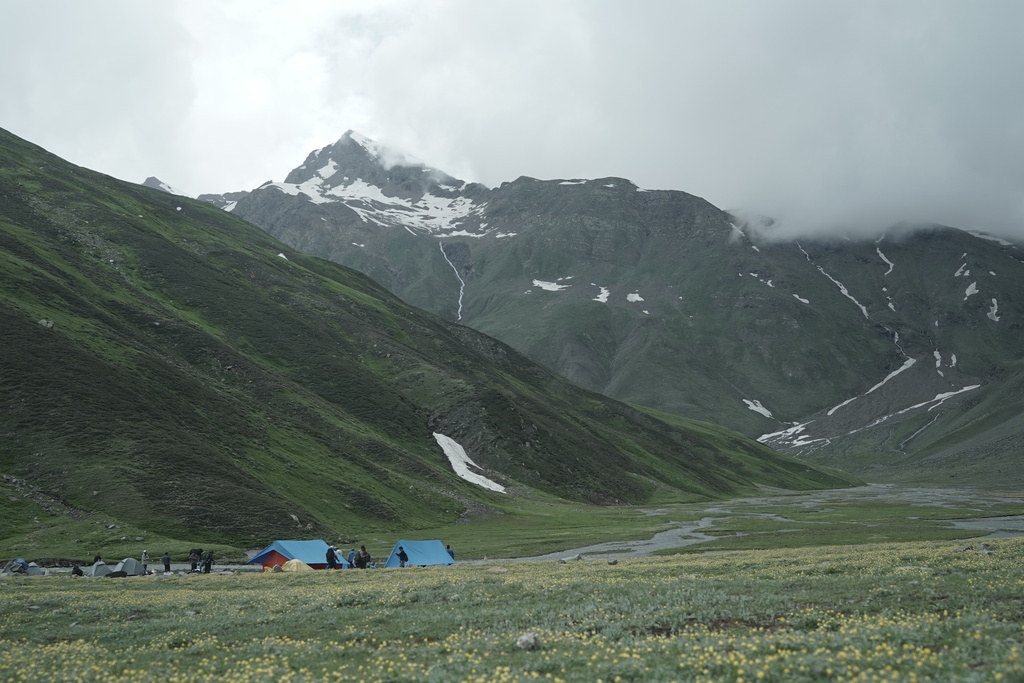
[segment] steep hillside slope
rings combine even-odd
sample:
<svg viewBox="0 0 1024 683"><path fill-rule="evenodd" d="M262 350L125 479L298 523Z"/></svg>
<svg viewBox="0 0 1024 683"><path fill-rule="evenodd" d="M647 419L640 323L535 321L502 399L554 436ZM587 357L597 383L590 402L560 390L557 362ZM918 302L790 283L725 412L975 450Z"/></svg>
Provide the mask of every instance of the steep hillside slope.
<svg viewBox="0 0 1024 683"><path fill-rule="evenodd" d="M846 485L852 478L813 468L735 434L672 427L615 401L581 390L494 339L410 307L358 272L287 249L263 231L209 204L122 182L69 164L0 130L0 471L17 490L75 516L102 513L169 537L256 545L271 537L445 524L473 505L501 505L502 497L540 492L580 502L644 502L656 489L671 489L686 497L715 497L766 484L790 488ZM437 434L455 441L477 465L474 471L498 483L507 493L488 490L456 475ZM22 527L8 517L0 537Z"/></svg>
<svg viewBox="0 0 1024 683"><path fill-rule="evenodd" d="M357 268L411 303L494 336L582 386L622 400L735 428L776 446L847 467L894 476L892 468L877 468L878 456L922 471L923 461L906 460L928 444L946 444L949 456L956 452L953 419L999 387L1010 363L1024 356L1024 254L1015 245L951 228L897 229L877 240L768 242L764 226L750 226L701 199L682 192L644 190L621 178L541 181L525 177L493 189L467 184L419 164L396 162L371 141L349 132L334 144L316 151L282 183L270 183L239 198L231 209L297 249Z"/></svg>

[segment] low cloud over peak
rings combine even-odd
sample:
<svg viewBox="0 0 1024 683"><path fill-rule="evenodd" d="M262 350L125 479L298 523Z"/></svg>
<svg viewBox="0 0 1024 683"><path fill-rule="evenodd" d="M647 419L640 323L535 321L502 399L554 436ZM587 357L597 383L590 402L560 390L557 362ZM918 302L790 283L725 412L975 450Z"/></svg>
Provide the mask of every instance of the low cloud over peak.
<svg viewBox="0 0 1024 683"><path fill-rule="evenodd" d="M133 181L154 175L191 194L254 187L268 177L281 178L312 150L351 128L457 177L494 186L518 177L555 178L626 177L645 188L684 190L719 206L774 216L779 234L875 233L897 222L940 223L1010 237L1024 237L1024 89L1020 74L1024 2L993 0L981 5L948 0L719 2L581 0L481 3L470 0L376 0L288 5L262 0L243 2L103 3L84 12L74 0L55 0L44 5L23 4L8 11L9 39L0 44L0 125L73 161ZM47 32L22 30L45 24Z"/></svg>

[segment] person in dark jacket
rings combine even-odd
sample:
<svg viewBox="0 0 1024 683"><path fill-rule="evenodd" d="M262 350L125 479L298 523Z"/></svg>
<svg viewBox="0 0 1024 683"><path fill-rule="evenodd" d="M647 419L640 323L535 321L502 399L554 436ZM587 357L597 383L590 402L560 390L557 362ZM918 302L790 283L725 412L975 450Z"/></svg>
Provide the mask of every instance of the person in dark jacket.
<svg viewBox="0 0 1024 683"><path fill-rule="evenodd" d="M399 560L399 564L400 568L404 568L407 564L409 559L407 554L402 546L399 546L397 556Z"/></svg>
<svg viewBox="0 0 1024 683"><path fill-rule="evenodd" d="M357 557L358 567L364 569L368 567L371 561L371 557L363 544L360 549L359 553Z"/></svg>
<svg viewBox="0 0 1024 683"><path fill-rule="evenodd" d="M170 566L171 562L171 557L169 552L165 552L162 558L165 573L169 573L171 570Z"/></svg>
<svg viewBox="0 0 1024 683"><path fill-rule="evenodd" d="M326 552L326 559L327 569L337 569L337 559L336 550L334 546L329 546Z"/></svg>

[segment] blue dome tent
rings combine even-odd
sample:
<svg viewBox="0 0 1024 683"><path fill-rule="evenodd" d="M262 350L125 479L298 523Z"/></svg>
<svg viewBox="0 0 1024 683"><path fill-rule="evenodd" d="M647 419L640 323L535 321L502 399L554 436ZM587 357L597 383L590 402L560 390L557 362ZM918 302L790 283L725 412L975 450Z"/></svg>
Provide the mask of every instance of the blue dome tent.
<svg viewBox="0 0 1024 683"><path fill-rule="evenodd" d="M398 550L401 546L409 557L408 566L452 565L456 563L448 553L443 543L439 540L414 541L404 540L398 540L384 565L385 568L399 567Z"/></svg>

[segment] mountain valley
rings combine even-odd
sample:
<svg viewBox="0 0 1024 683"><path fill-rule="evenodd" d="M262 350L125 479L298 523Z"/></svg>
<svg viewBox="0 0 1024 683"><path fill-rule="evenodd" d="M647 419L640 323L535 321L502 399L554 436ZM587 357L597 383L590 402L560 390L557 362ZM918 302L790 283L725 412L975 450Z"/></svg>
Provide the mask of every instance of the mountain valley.
<svg viewBox="0 0 1024 683"><path fill-rule="evenodd" d="M658 416L579 387L493 338L405 303L363 274L288 246L230 212L156 188L126 183L70 164L23 140L0 130L0 435L0 483L4 512L0 540L37 553L136 547L142 539L159 538L168 543L218 543L245 548L290 536L348 538L395 529L435 528L484 515L512 514L515 500L591 505L707 500L772 488L805 490L856 485L858 478L781 454L731 430L673 416Z"/></svg>
<svg viewBox="0 0 1024 683"><path fill-rule="evenodd" d="M622 178L542 180L523 177L493 189L455 179L350 131L335 143L314 152L282 181L229 196L200 196L257 225L295 249L359 269L409 303L495 337L583 387L649 409L728 426L784 451L881 480L979 484L1021 479L1024 432L1022 383L1024 254L1017 245L996 237L942 226L897 226L874 238L773 240L771 221L743 219L682 191L647 191Z"/></svg>

